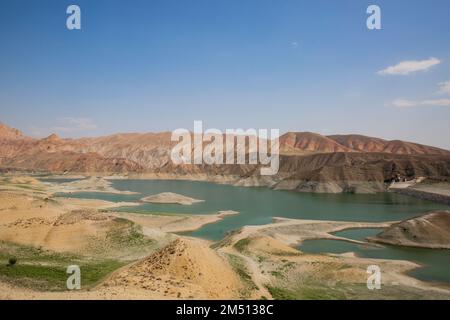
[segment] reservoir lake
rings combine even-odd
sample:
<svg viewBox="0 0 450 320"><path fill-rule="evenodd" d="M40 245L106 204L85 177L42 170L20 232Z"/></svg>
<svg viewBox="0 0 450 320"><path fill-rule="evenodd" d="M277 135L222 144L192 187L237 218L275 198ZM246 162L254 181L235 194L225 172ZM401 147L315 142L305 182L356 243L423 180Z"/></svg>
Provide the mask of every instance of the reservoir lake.
<svg viewBox="0 0 450 320"><path fill-rule="evenodd" d="M165 192L172 192L205 201L188 206L173 204L161 204L143 203L137 206L114 209L116 211L131 212L145 214L214 214L222 210L230 210L239 211L238 215L229 216L218 222L206 225L199 229L185 234L214 241L220 240L229 232L247 225L259 225L271 223L274 217L301 219L368 222L398 221L417 216L433 210L449 210L450 206L393 193L363 194L334 194L300 193L292 191L273 190L265 187L239 187L206 182L171 180L112 180L112 185L116 190L131 191L138 193L129 195L92 192L61 193L56 195L67 197L108 200L115 202L136 202L147 196ZM312 253L337 253L354 252L358 256L370 258L391 259L414 261L424 266L413 271L409 274L421 280L441 282L450 285L450 250L440 250L409 248L393 246L384 246L377 248L336 240L317 239L304 241L298 248L302 251ZM339 236L362 241L367 237L372 236L381 231L376 229L350 229L334 233ZM58 180L42 179L48 182L63 182Z"/></svg>

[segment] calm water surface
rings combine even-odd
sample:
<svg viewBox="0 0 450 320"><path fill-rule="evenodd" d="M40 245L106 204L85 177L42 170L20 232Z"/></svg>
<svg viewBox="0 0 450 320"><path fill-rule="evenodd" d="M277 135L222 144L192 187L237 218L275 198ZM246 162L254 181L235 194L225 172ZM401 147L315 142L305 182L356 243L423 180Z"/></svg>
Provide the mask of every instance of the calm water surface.
<svg viewBox="0 0 450 320"><path fill-rule="evenodd" d="M134 207L124 207L117 210L142 213L152 213L156 212L184 214L213 214L221 210L234 210L240 212L240 215L230 216L219 222L209 225L189 234L212 240L220 240L228 232L246 225L257 225L271 223L273 217L347 221L388 221L399 220L419 215L430 210L449 208L448 206L393 193L385 193L365 195L359 194L325 194L303 193L288 191L276 191L265 187L257 188L238 187L227 185L220 185L206 182L142 180L116 180L112 182L114 188L124 191L128 190L140 193L135 195L122 195L103 193L89 193L83 192L70 194L71 197L102 199L116 202L123 201L137 201L146 196L163 192L173 192L206 201L186 206L171 204L153 204L147 203Z"/></svg>
<svg viewBox="0 0 450 320"><path fill-rule="evenodd" d="M349 252L353 252L358 256L367 258L384 259L405 260L415 262L424 266L410 272L409 274L421 280L443 283L450 285L450 250L424 249L385 245L378 247L367 245L360 245L344 241L324 239L306 240L299 246L299 250L310 253L334 253L339 254ZM380 229L350 229L334 233L334 235L351 239L363 241L367 238L375 235L380 232Z"/></svg>
<svg viewBox="0 0 450 320"><path fill-rule="evenodd" d="M81 198L101 199L115 202L124 201L133 202L147 196L163 192L173 192L206 201L187 206L168 204L153 204L147 203L132 207L123 207L116 210L146 214L153 213L195 214L213 214L221 210L238 210L238 215L228 217L216 223L207 225L189 235L217 241L223 238L226 233L246 225L257 225L271 223L274 217L327 220L373 222L401 220L419 215L431 210L442 209L450 209L448 206L393 193L385 193L365 195L359 194L319 194L272 190L268 188L238 187L227 185L220 185L206 182L150 180L115 180L112 187L124 191L133 191L139 193L134 195L122 195L103 193L82 192L60 195ZM299 247L302 251L316 253L335 253L354 252L361 257L408 260L417 262L426 266L411 272L411 275L423 280L450 283L450 250L417 249L388 246L377 248L357 245L343 241L327 240L307 240ZM376 229L349 229L337 233L335 235L363 241L366 237L374 235L380 231Z"/></svg>

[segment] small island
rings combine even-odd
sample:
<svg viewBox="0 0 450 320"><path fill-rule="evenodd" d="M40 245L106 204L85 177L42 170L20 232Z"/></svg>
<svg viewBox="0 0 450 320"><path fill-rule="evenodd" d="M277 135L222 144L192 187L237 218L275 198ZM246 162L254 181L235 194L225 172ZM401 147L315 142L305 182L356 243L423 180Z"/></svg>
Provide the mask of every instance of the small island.
<svg viewBox="0 0 450 320"><path fill-rule="evenodd" d="M167 204L168 204L191 205L195 203L204 202L204 200L201 200L174 193L170 192L165 192L158 194L149 196L141 199L144 202L152 203Z"/></svg>

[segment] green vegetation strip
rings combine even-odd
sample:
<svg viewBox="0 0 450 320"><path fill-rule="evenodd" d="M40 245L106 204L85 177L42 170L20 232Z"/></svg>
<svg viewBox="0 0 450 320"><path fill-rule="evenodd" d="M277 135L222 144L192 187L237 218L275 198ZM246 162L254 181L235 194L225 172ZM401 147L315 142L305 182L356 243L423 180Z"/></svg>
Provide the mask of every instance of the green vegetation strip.
<svg viewBox="0 0 450 320"><path fill-rule="evenodd" d="M245 264L245 263L244 259L236 255L231 254L227 254L229 262L244 284L246 288L241 292L242 298L246 298L251 294L249 293L253 290L259 289L253 281L251 276Z"/></svg>
<svg viewBox="0 0 450 320"><path fill-rule="evenodd" d="M249 238L245 238L238 241L234 244L234 248L240 252L242 252L246 251L249 244L250 244L250 240Z"/></svg>
<svg viewBox="0 0 450 320"><path fill-rule="evenodd" d="M69 255L45 251L30 247L17 245L4 242L0 242L0 279L9 283L41 291L61 291L66 290L66 283L67 279L70 275L66 273L68 265L79 265L81 272L81 280L82 288L91 287L112 272L125 264L115 260L93 260L74 255ZM14 264L10 263L16 260Z"/></svg>

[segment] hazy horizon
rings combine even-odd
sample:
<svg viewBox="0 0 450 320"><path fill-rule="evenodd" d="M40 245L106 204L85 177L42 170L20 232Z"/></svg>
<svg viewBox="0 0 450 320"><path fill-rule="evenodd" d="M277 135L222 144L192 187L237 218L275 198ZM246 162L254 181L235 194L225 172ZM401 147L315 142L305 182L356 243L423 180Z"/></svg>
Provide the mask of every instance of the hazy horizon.
<svg viewBox="0 0 450 320"><path fill-rule="evenodd" d="M0 2L0 34L4 44L0 53L0 121L31 136L44 137L52 133L71 138L109 135L114 133L171 131L178 128L193 129L193 120L203 120L205 128L280 129L280 133L291 131L308 131L323 134L358 134L392 140L402 140L450 149L450 44L448 40L450 3L444 0L428 1L376 1L291 1L275 2L267 0L227 1L135 1L128 3L121 1L32 1L16 0ZM66 7L71 4L79 4L82 14L82 29L69 31L66 27ZM369 4L379 4L382 14L382 30L368 30L366 26L366 10Z"/></svg>

